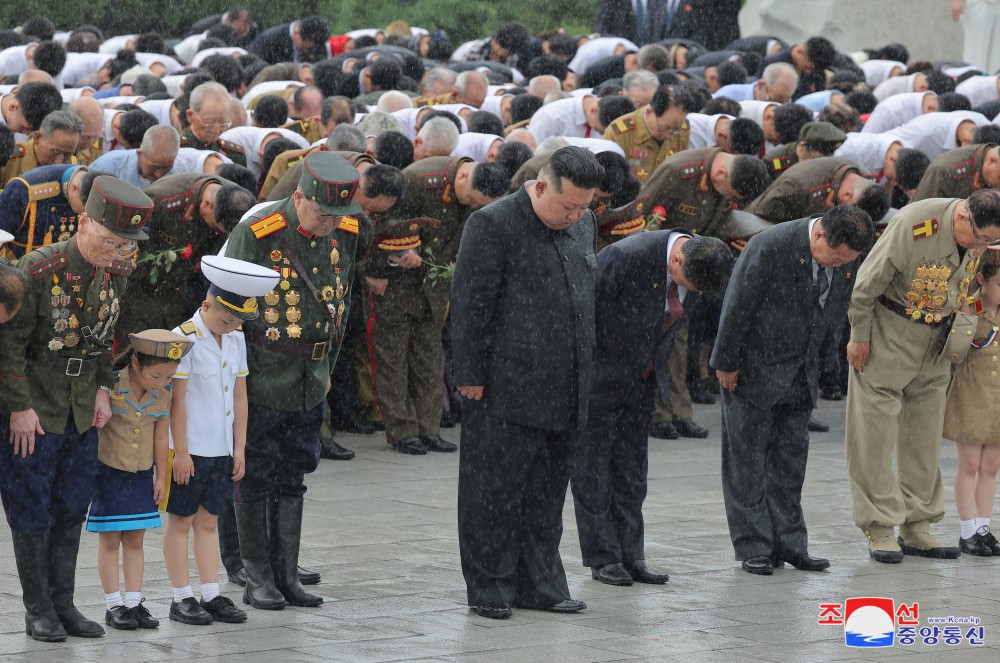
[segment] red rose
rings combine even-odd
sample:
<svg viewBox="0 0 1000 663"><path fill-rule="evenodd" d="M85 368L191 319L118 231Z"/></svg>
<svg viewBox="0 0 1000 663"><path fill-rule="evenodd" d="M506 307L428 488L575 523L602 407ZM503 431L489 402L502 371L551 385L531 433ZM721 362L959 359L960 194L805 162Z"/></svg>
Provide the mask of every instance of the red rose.
<svg viewBox="0 0 1000 663"><path fill-rule="evenodd" d="M190 258L193 252L193 248L191 244L188 244L180 254L180 258L185 260Z"/></svg>

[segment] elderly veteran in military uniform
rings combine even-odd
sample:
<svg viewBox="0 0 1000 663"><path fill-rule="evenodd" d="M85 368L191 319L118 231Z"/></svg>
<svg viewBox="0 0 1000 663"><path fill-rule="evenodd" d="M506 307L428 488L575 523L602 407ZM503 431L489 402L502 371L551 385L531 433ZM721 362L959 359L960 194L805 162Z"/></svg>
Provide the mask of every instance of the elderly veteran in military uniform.
<svg viewBox="0 0 1000 663"><path fill-rule="evenodd" d="M881 219L889 209L888 193L874 181L865 176L855 162L838 157L820 157L796 164L785 171L772 183L762 195L747 206L746 211L769 221L784 222L822 213L837 205L852 204L861 208L875 220Z"/></svg>
<svg viewBox="0 0 1000 663"><path fill-rule="evenodd" d="M151 185L144 192L153 200L154 210L146 229L150 239L144 246L130 284L132 296L125 301L117 333L119 339L124 342L128 334L151 328L173 328L191 313L186 305L189 285L203 283L197 269L202 256L216 253L222 240L253 204L253 196L243 188L217 176L198 173L167 175ZM207 286L199 288L202 299ZM167 252L173 252L173 260Z"/></svg>
<svg viewBox="0 0 1000 663"><path fill-rule="evenodd" d="M348 306L358 237L360 205L353 199L359 184L359 172L342 159L324 151L307 156L298 188L291 197L250 214L233 230L224 252L228 256L271 267L282 277L277 287L264 295L261 315L243 325L249 365L248 394L249 405L246 474L235 486L235 510L241 550L266 550L274 568L297 567L303 508L304 476L317 468L320 456L320 428L324 418L326 392L331 388L330 375L339 353ZM248 567L249 604L262 609L281 609L287 604L314 608L322 603L322 597L306 591L298 580L288 579L280 588Z"/></svg>
<svg viewBox="0 0 1000 663"><path fill-rule="evenodd" d="M622 206L612 209L606 209L602 204L596 208L592 205L591 209L594 213L597 224L597 240L596 247L598 252L607 246L638 232L644 231L646 227L646 214L649 209L648 197L642 196Z"/></svg>
<svg viewBox="0 0 1000 663"><path fill-rule="evenodd" d="M385 420L387 442L399 453L421 455L428 451L453 452L457 447L439 436L444 393L440 377L441 336L447 314L451 282L448 276L438 275L441 269L454 262L466 218L475 210L504 195L509 186L509 178L499 164L479 163L463 157L427 157L404 169L406 191L397 204L386 213L386 219L431 218L434 223L423 226L420 232L423 247L421 255L412 250L391 252L375 246L366 262L367 282L374 296L375 322L372 333L378 399Z"/></svg>
<svg viewBox="0 0 1000 663"><path fill-rule="evenodd" d="M142 229L152 209L151 200L136 188L108 175L96 178L82 214L75 237L30 252L17 265L31 282L20 312L0 330L0 364L5 372L0 382L0 435L13 445L0 455L0 492L11 533L26 611L26 632L35 639L50 642L65 640L67 636L100 637L104 632L100 625L85 618L74 606L73 595L81 527L94 493L98 462L98 429L109 422L112 379L111 341L132 263L121 258L135 250L136 241L147 238Z"/></svg>
<svg viewBox="0 0 1000 663"><path fill-rule="evenodd" d="M11 259L17 259L37 248L68 239L76 232L78 215L84 211L85 203L95 176L82 166L59 164L36 168L8 182L0 194L0 228L13 234L14 238L0 253Z"/></svg>
<svg viewBox="0 0 1000 663"><path fill-rule="evenodd" d="M932 161L910 202L915 202L930 198L966 198L974 191L984 188L1000 188L1000 146L990 143L957 148L943 154Z"/></svg>
<svg viewBox="0 0 1000 663"><path fill-rule="evenodd" d="M327 151L326 143L303 149L288 150L281 153L273 160L258 194L258 201L279 200L288 197L297 185L301 169L292 176L287 174L290 169L301 162L305 157L314 152L321 151ZM287 189L279 195L271 195L280 182L285 182L283 186Z"/></svg>
<svg viewBox="0 0 1000 663"><path fill-rule="evenodd" d="M939 462L946 392L951 373L949 358L943 351L953 315L967 295L978 267L980 252L1000 239L1000 191L982 188L965 199L930 199L905 206L892 220L858 271L848 314L852 328L846 356L854 370L850 372L846 416L846 454L855 523L865 533L871 557L882 563L900 563L904 554L940 558L958 558L960 548L943 544L929 532L929 524L940 521L944 514L944 497ZM891 470L895 456L898 476Z"/></svg>
<svg viewBox="0 0 1000 663"><path fill-rule="evenodd" d="M687 113L684 109L682 95L687 94L675 86L665 85L658 88L649 104L612 122L604 131L604 138L621 146L628 160L631 172L643 183L647 181L660 163L674 154L689 149L690 130L686 119Z"/></svg>
<svg viewBox="0 0 1000 663"><path fill-rule="evenodd" d="M762 158L772 181L789 168L795 164L815 158L833 156L835 151L842 145L847 138L847 134L831 123L822 121L807 122L801 128L798 141L781 145L767 152Z"/></svg>
<svg viewBox="0 0 1000 663"><path fill-rule="evenodd" d="M0 170L0 187L4 187L6 183L40 166L72 163L83 127L82 121L72 111L53 111L43 120L38 131L33 133L25 142L16 144L14 150L6 164Z"/></svg>
<svg viewBox="0 0 1000 663"><path fill-rule="evenodd" d="M200 85L190 93L190 104L185 113L187 127L180 135L180 147L188 147L200 150L207 150L219 152L241 166L247 167L247 158L242 147L232 142L220 138L221 134L233 125L230 115L229 94L225 87L216 82L208 82Z"/></svg>

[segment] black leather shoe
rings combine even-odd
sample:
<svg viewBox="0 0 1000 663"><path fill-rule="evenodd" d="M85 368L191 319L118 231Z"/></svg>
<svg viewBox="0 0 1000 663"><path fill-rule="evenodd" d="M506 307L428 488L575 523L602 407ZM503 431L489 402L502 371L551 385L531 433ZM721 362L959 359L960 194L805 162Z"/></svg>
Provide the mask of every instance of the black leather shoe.
<svg viewBox="0 0 1000 663"><path fill-rule="evenodd" d="M564 614L577 613L587 608L586 602L570 599L566 599L554 605L543 608L545 611Z"/></svg>
<svg viewBox="0 0 1000 663"><path fill-rule="evenodd" d="M123 605L117 605L106 611L105 617L105 621L107 625L120 630L134 630L138 627L138 623L130 610Z"/></svg>
<svg viewBox="0 0 1000 663"><path fill-rule="evenodd" d="M1000 543L990 530L984 534L981 535L985 544L991 551L994 556L1000 556Z"/></svg>
<svg viewBox="0 0 1000 663"><path fill-rule="evenodd" d="M636 582L646 584L665 584L669 579L668 574L658 572L653 570L647 566L644 560L636 560L630 564L626 564L625 568L632 579Z"/></svg>
<svg viewBox="0 0 1000 663"><path fill-rule="evenodd" d="M246 569L241 567L235 574L228 574L228 581L232 583L241 587L245 587L247 582L247 574Z"/></svg>
<svg viewBox="0 0 1000 663"><path fill-rule="evenodd" d="M203 600L199 602L200 607L211 616L213 621L228 623L244 623L247 619L247 613L241 609L237 608L231 600L224 596L220 595L207 602Z"/></svg>
<svg viewBox="0 0 1000 663"><path fill-rule="evenodd" d="M709 405L717 403L718 398L702 380L693 381L689 386L689 391L692 402L700 404L707 404Z"/></svg>
<svg viewBox="0 0 1000 663"><path fill-rule="evenodd" d="M830 401L840 401L844 399L844 394L839 387L829 387L820 389L820 395L822 399Z"/></svg>
<svg viewBox="0 0 1000 663"><path fill-rule="evenodd" d="M454 444L445 440L438 435L424 435L420 439L427 451L440 452L453 452L457 450L457 446Z"/></svg>
<svg viewBox="0 0 1000 663"><path fill-rule="evenodd" d="M201 606L197 600L192 597L188 597L179 602L172 600L169 611L169 620L191 625L208 625L213 623L213 616Z"/></svg>
<svg viewBox="0 0 1000 663"><path fill-rule="evenodd" d="M415 436L406 438L392 444L392 448L399 453L410 455L426 455L427 451L422 440Z"/></svg>
<svg viewBox="0 0 1000 663"><path fill-rule="evenodd" d="M709 431L699 426L689 418L683 419L674 419L673 424L679 435L686 438L695 438L699 439L708 437Z"/></svg>
<svg viewBox="0 0 1000 663"><path fill-rule="evenodd" d="M58 617L52 610L43 614L25 614L25 631L27 635L38 641L45 642L62 642L67 640L68 635L62 625Z"/></svg>
<svg viewBox="0 0 1000 663"><path fill-rule="evenodd" d="M663 421L652 424L649 432L649 436L658 439L666 439L673 440L679 438L679 434L673 423L669 421Z"/></svg>
<svg viewBox="0 0 1000 663"><path fill-rule="evenodd" d="M773 574L773 567L770 557L763 555L759 555L750 558L741 562L741 566L743 570L749 573L759 575L767 575L769 576Z"/></svg>
<svg viewBox="0 0 1000 663"><path fill-rule="evenodd" d="M300 583L304 585L314 585L319 584L321 577L320 572L311 571L300 566L297 566L297 574Z"/></svg>
<svg viewBox="0 0 1000 663"><path fill-rule="evenodd" d="M143 604L145 602L145 598L140 600L139 605L129 609L139 628L146 629L154 629L159 627L159 621L154 618Z"/></svg>
<svg viewBox="0 0 1000 663"><path fill-rule="evenodd" d="M827 569L830 565L829 560L822 558L816 558L812 557L807 553L799 555L784 555L781 562L787 562L798 570L807 571L821 571Z"/></svg>
<svg viewBox="0 0 1000 663"><path fill-rule="evenodd" d="M511 606L506 602L500 601L484 605L476 606L470 606L470 609L474 611L479 616L492 619L506 619L511 617L512 613Z"/></svg>
<svg viewBox="0 0 1000 663"><path fill-rule="evenodd" d="M959 547L962 553L977 556L993 556L993 552L988 546L983 536L978 533L974 533L973 536L967 539L960 537L959 543Z"/></svg>
<svg viewBox="0 0 1000 663"><path fill-rule="evenodd" d="M355 452L342 447L332 438L321 438L320 442L321 446L321 458L341 461L350 460L355 457Z"/></svg>
<svg viewBox="0 0 1000 663"><path fill-rule="evenodd" d="M810 415L808 426L808 430L811 432L828 432L830 428L829 424L821 421Z"/></svg>
<svg viewBox="0 0 1000 663"><path fill-rule="evenodd" d="M616 586L629 586L633 584L633 580L623 565L619 563L608 564L592 567L591 571L593 579L605 584Z"/></svg>

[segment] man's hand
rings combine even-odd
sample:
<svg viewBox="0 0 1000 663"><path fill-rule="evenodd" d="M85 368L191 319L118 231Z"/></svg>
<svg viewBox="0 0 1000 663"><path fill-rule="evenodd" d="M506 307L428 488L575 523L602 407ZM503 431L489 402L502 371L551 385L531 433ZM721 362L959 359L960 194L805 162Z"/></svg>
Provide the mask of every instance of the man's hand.
<svg viewBox="0 0 1000 663"><path fill-rule="evenodd" d="M422 264L422 258L411 249L400 254L393 254L389 255L388 260L394 264L405 269L412 269L420 267Z"/></svg>
<svg viewBox="0 0 1000 663"><path fill-rule="evenodd" d="M14 454L23 457L33 453L35 444L35 436L45 434L40 424L39 418L33 409L22 411L12 412L10 418L10 440L14 447Z"/></svg>
<svg viewBox="0 0 1000 663"><path fill-rule="evenodd" d="M233 458L233 468L231 476L231 481L238 481L242 479L245 474L245 456L243 452L235 452Z"/></svg>
<svg viewBox="0 0 1000 663"><path fill-rule="evenodd" d="M100 429L104 427L109 421L112 415L110 404L110 397L107 391L102 389L98 389L95 399L95 412L91 426Z"/></svg>
<svg viewBox="0 0 1000 663"><path fill-rule="evenodd" d="M868 361L871 350L871 346L870 342L861 342L849 341L847 348L847 360L850 365L859 372L863 372L863 370Z"/></svg>
<svg viewBox="0 0 1000 663"><path fill-rule="evenodd" d="M384 294L387 288L388 283L388 279L378 278L366 277L366 282L369 289L372 294L380 296Z"/></svg>
<svg viewBox="0 0 1000 663"><path fill-rule="evenodd" d="M735 391L739 377L739 371L725 371L717 370L716 375L719 382L722 387L729 391Z"/></svg>
<svg viewBox="0 0 1000 663"><path fill-rule="evenodd" d="M963 12L964 6L963 0L952 0L951 5L950 11L952 20L955 22L959 21Z"/></svg>
<svg viewBox="0 0 1000 663"><path fill-rule="evenodd" d="M456 388L462 396L468 399L478 401L482 399L484 392L484 386L460 386Z"/></svg>
<svg viewBox="0 0 1000 663"><path fill-rule="evenodd" d="M174 481L180 485L187 485L190 479L195 473L193 465L193 460L188 453L180 454L175 452L172 464L172 476Z"/></svg>

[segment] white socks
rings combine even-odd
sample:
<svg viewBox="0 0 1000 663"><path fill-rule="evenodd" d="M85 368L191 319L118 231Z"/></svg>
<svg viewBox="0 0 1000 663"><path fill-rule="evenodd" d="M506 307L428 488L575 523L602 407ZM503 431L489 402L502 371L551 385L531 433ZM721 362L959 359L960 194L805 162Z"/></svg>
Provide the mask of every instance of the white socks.
<svg viewBox="0 0 1000 663"><path fill-rule="evenodd" d="M106 601L106 606L109 611L114 607L124 605L120 592L113 592L105 595Z"/></svg>
<svg viewBox="0 0 1000 663"><path fill-rule="evenodd" d="M981 534L987 534L990 530L990 518L975 517L975 525L977 530Z"/></svg>
<svg viewBox="0 0 1000 663"><path fill-rule="evenodd" d="M178 603L187 598L193 598L194 594L190 584L180 588L173 587L174 601Z"/></svg>
<svg viewBox="0 0 1000 663"><path fill-rule="evenodd" d="M128 608L134 608L138 606L142 600L142 596L141 592L130 592L126 591L125 594L124 605Z"/></svg>
<svg viewBox="0 0 1000 663"><path fill-rule="evenodd" d="M220 594L218 581L217 583L202 583L201 588L202 598L204 602L208 603Z"/></svg>
<svg viewBox="0 0 1000 663"><path fill-rule="evenodd" d="M960 521L961 529L961 538L966 539L970 539L975 533L985 534L990 531L990 518L976 517L972 519Z"/></svg>

